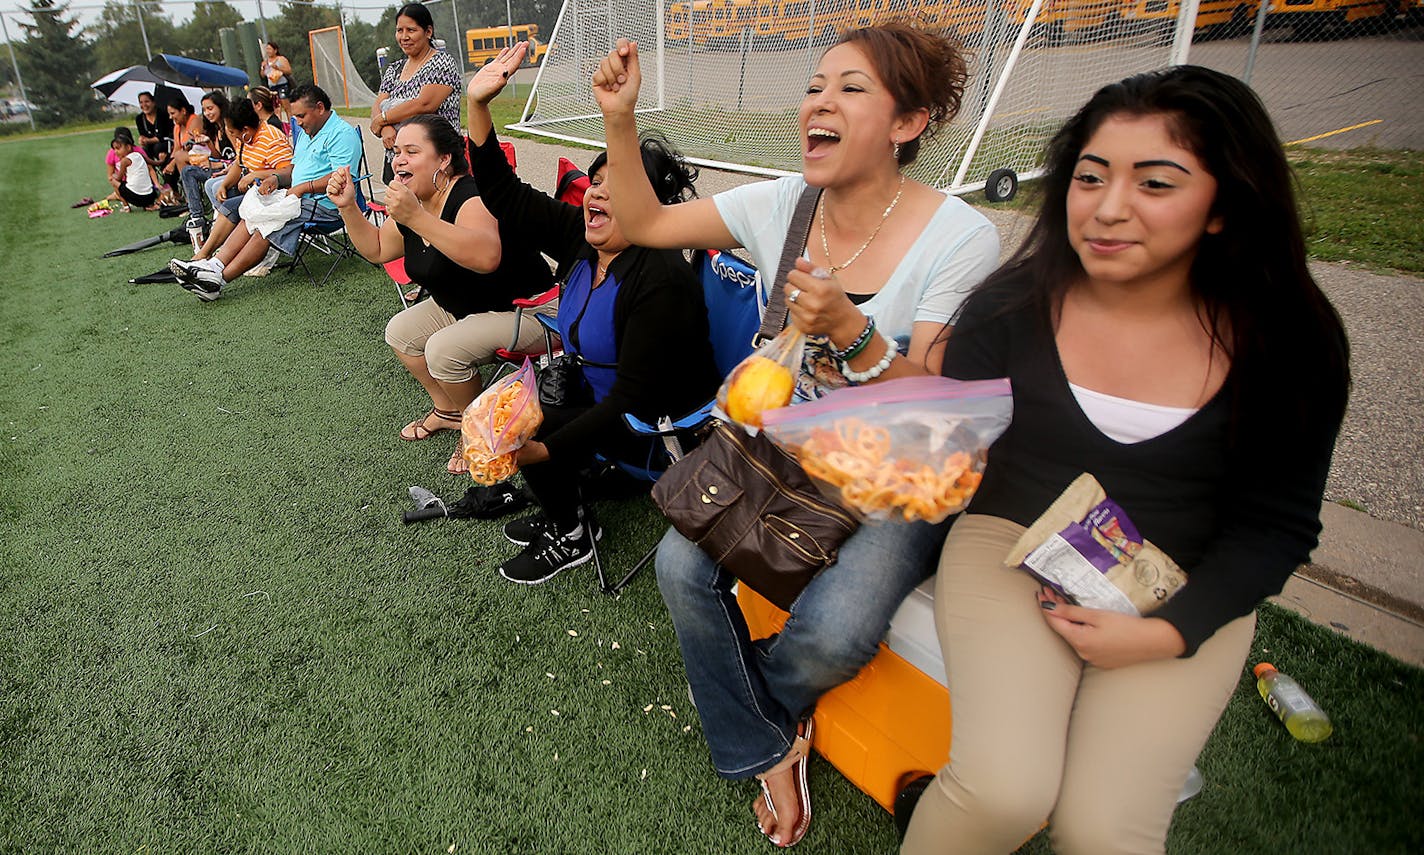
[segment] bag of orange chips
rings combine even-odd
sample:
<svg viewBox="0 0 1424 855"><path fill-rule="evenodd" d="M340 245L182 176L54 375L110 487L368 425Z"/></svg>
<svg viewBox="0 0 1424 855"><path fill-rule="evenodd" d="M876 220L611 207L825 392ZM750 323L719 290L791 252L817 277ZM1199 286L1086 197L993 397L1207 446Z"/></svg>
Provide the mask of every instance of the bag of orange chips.
<svg viewBox="0 0 1424 855"><path fill-rule="evenodd" d="M461 434L463 453L473 480L483 485L491 485L512 477L518 469L514 454L535 432L542 422L542 410L539 403L534 369L527 357L518 371L491 384L465 409L462 419Z"/></svg>
<svg viewBox="0 0 1424 855"><path fill-rule="evenodd" d="M816 401L765 413L762 426L772 439L792 454L828 497L870 521L904 520L938 522L966 508L980 482L989 446L1003 433L1012 418L1012 398L1008 379L963 381L923 375L831 391Z"/></svg>

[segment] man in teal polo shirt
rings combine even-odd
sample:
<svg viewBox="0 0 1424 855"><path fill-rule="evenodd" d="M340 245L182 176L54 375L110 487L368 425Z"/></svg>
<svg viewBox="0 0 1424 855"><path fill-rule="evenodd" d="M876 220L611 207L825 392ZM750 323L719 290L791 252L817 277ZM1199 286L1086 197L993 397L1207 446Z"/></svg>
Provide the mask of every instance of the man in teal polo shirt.
<svg viewBox="0 0 1424 855"><path fill-rule="evenodd" d="M341 217L335 206L325 195L328 177L343 166L356 173L361 157L362 143L359 131L332 111L329 96L316 85L302 85L291 92L290 111L298 126L289 185L277 174L259 183L259 192L265 195L277 191L280 183L288 188L287 193L301 197L300 214L265 236L252 230L246 221L240 222L212 258L193 261L172 260L169 266L181 285L205 302L220 298L223 286L258 264L266 255L269 245L288 255L294 254L301 232L309 222L320 230L333 231L341 225Z"/></svg>

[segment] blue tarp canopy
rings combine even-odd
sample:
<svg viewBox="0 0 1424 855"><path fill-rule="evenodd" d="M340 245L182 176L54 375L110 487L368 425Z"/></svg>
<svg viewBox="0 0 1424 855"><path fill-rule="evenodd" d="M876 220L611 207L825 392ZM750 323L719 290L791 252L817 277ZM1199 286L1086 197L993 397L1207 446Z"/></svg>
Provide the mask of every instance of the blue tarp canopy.
<svg viewBox="0 0 1424 855"><path fill-rule="evenodd" d="M159 54L149 62L148 68L162 79L176 83L203 86L246 86L250 79L245 71L227 66L168 54Z"/></svg>

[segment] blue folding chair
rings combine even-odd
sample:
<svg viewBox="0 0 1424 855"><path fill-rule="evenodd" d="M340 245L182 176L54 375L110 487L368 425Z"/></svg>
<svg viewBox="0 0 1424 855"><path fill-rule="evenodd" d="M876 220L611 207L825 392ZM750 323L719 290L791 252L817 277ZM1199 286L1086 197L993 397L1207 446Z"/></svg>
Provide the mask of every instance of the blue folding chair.
<svg viewBox="0 0 1424 855"><path fill-rule="evenodd" d="M320 287L326 283L343 259L361 256L346 235L343 222L338 220L327 224L305 223L291 260L277 266L281 269L290 270L300 267L313 286ZM368 177L362 181L358 181L355 188L356 203L363 216L372 219L373 223L379 226L385 215L384 205L371 205L369 189L374 187ZM308 264L307 255L314 251L326 255L331 261L319 281ZM368 176L368 164L363 145L355 176ZM352 130L359 136L361 131L352 125Z"/></svg>
<svg viewBox="0 0 1424 855"><path fill-rule="evenodd" d="M753 341L760 325L758 306L759 273L753 265L727 251L698 250L693 257L694 268L701 283L707 311L715 366L723 378L754 349ZM715 400L710 401L692 413L677 419L665 416L652 425L626 412L623 419L635 434L661 438L668 466L680 459L684 453L679 437L698 431L710 422ZM616 595L656 556L656 544L615 584L608 584L594 539L593 555L601 592ZM661 468L644 467L625 461L612 461L619 469L640 480L655 481L666 471L666 465Z"/></svg>

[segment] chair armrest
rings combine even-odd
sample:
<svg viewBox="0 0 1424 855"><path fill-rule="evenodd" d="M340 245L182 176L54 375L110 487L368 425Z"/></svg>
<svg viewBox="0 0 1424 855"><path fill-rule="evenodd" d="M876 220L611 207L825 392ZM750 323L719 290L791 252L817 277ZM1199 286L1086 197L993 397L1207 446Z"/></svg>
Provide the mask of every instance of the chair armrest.
<svg viewBox="0 0 1424 855"><path fill-rule="evenodd" d="M548 332L558 336L559 331L557 319L545 314L536 314L532 317Z"/></svg>
<svg viewBox="0 0 1424 855"><path fill-rule="evenodd" d="M516 299L512 301L512 305L517 308L535 308L546 304L557 298L559 293L559 286L557 285L546 291L533 297Z"/></svg>
<svg viewBox="0 0 1424 855"><path fill-rule="evenodd" d="M624 413L623 418L628 427L635 433L648 436L667 436L696 430L707 424L712 418L712 411L716 401L709 401L701 407L689 414L677 420L669 422L669 426L665 428L650 424L629 413Z"/></svg>

